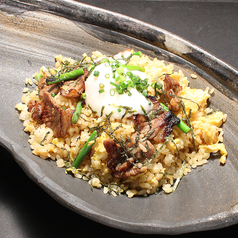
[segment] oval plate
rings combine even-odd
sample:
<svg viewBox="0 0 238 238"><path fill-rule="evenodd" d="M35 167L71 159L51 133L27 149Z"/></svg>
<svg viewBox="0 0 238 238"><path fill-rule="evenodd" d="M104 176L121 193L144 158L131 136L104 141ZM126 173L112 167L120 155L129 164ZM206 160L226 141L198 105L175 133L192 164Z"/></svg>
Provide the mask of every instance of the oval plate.
<svg viewBox="0 0 238 238"><path fill-rule="evenodd" d="M189 42L162 29L128 17L108 11L71 1L58 1L56 2L30 0L32 1L10 1L1 7L1 16L0 21L1 31L0 46L2 62L0 66L1 70L1 80L0 141L2 145L9 149L26 174L54 198L63 205L86 217L106 225L131 232L153 234L177 234L224 227L238 222L238 163L236 157L238 153L238 121L237 117L238 109L238 95L237 70L231 67L210 54ZM32 154L28 141L28 135L23 130L23 126L14 107L21 99L25 77L31 77L42 65L53 66L54 55L60 54L77 59L85 52L89 54L96 50L112 55L127 48L139 50L152 57L174 63L176 69L182 69L191 82L191 86L204 89L208 87L216 89L210 101L210 107L219 109L228 114L228 120L223 126L225 133L225 142L228 152L228 160L225 166L220 166L218 156L212 156L207 164L194 170L188 175L183 178L175 192L168 195L161 191L156 195L129 199L125 196L114 197L109 195L104 195L102 191L97 189L91 190L87 182L65 175L64 170L57 167L54 161L40 159ZM189 77L194 72L198 77L195 81Z"/></svg>

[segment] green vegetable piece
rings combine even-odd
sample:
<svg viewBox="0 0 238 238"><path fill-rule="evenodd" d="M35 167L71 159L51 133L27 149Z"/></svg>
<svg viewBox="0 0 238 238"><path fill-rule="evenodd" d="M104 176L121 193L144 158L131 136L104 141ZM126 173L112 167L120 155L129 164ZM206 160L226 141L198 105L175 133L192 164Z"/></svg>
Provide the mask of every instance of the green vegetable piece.
<svg viewBox="0 0 238 238"><path fill-rule="evenodd" d="M190 129L181 119L179 124L177 124L177 127L181 129L184 133L188 133L190 130ZM162 103L159 104L163 107L163 108L165 111L169 111L169 108L167 107Z"/></svg>
<svg viewBox="0 0 238 238"><path fill-rule="evenodd" d="M80 165L84 159L91 149L95 142L94 140L97 134L97 131L93 131L93 132L88 140L85 144L81 151L79 153L72 165L74 167L77 169Z"/></svg>
<svg viewBox="0 0 238 238"><path fill-rule="evenodd" d="M39 81L43 76L39 73L36 73L34 77L34 78L38 83Z"/></svg>
<svg viewBox="0 0 238 238"><path fill-rule="evenodd" d="M145 68L140 66L132 65L120 65L130 71L137 70L143 72L145 72Z"/></svg>
<svg viewBox="0 0 238 238"><path fill-rule="evenodd" d="M102 83L100 83L99 86L100 88L104 88L105 85Z"/></svg>
<svg viewBox="0 0 238 238"><path fill-rule="evenodd" d="M106 74L105 77L107 79L111 78L110 77L110 74Z"/></svg>
<svg viewBox="0 0 238 238"><path fill-rule="evenodd" d="M141 57L143 56L143 53L140 51L136 51L138 52L133 53L133 55L137 55Z"/></svg>
<svg viewBox="0 0 238 238"><path fill-rule="evenodd" d="M78 120L81 113L82 107L82 100L79 100L77 104L73 115L71 121L73 124L76 124Z"/></svg>
<svg viewBox="0 0 238 238"><path fill-rule="evenodd" d="M99 76L99 71L94 71L94 76L97 77Z"/></svg>
<svg viewBox="0 0 238 238"><path fill-rule="evenodd" d="M82 93L82 98L85 99L86 99L86 93Z"/></svg>
<svg viewBox="0 0 238 238"><path fill-rule="evenodd" d="M121 83L125 82L126 78L124 75L122 75L118 76L115 80L117 82Z"/></svg>
<svg viewBox="0 0 238 238"><path fill-rule="evenodd" d="M124 70L122 66L120 66L120 67L116 69L117 73L120 75L124 73Z"/></svg>
<svg viewBox="0 0 238 238"><path fill-rule="evenodd" d="M52 81L48 81L47 83L48 85L51 84L57 83L68 80L74 78L78 77L79 76L84 74L84 70L82 68L78 68L78 69L65 73L55 77L56 80Z"/></svg>

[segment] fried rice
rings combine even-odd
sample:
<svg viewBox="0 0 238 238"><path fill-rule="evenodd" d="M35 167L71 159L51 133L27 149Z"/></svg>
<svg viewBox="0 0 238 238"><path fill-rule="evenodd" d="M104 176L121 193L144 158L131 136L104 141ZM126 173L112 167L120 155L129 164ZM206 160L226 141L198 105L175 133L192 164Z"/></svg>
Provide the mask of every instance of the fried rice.
<svg viewBox="0 0 238 238"><path fill-rule="evenodd" d="M173 63L166 64L163 60L152 59L145 55L133 55L128 64L144 67L147 76L149 81L148 94L153 95L155 90L151 85L155 82L160 82L163 86L165 75L169 75L178 82L182 88L180 95L180 99L183 103L183 108L173 113L179 118L188 122L191 130L186 134L176 126L173 127L173 131L165 140L165 142L157 143L153 142L154 148L159 152L146 164L147 168L145 172L124 178L118 178L114 176L111 170L108 166L110 156L104 146L103 142L111 138L109 133L102 131L96 138L91 150L84 159L79 168L73 168L72 164L80 151L88 140L92 132L91 128L96 128L106 119L95 114L92 109L84 105L77 123L70 126L65 136L61 138L55 137L51 128L47 127L45 123L40 123L32 118L32 113L28 109L28 105L30 101L40 101L39 92L38 88L31 91L27 89L27 86L32 85L32 80L28 78L25 80L26 86L23 90L22 102L17 104L16 107L20 112L19 118L23 121L24 131L29 133L29 142L33 154L43 159L53 159L58 167L65 167L67 172L72 174L77 178L87 181L92 187L99 188L106 194L108 193L116 196L124 193L130 198L141 195L145 196L156 193L161 189L166 193L174 192L183 176L188 174L192 170L207 163L212 153L220 152L220 163L225 165L226 161L227 152L223 143L223 130L221 126L226 120L227 115L218 110L215 110L208 107L208 100L214 91L207 88L204 90L200 89L190 88L188 79L181 70L175 72ZM126 117L121 120L110 117L111 130L113 130L113 138L115 138L126 141L136 132L135 124L132 117ZM62 68L65 63L74 65L75 61L69 58L64 58L60 55L55 57L56 62L54 68L41 67L40 72L42 76L46 71L49 75L53 75ZM54 96L53 100L62 108L74 110L77 104L77 98L66 98L59 93ZM90 57L85 54L83 56L84 60L96 60L106 56L96 51ZM163 98L163 92L159 91L156 99L160 102ZM141 144L141 150L147 150ZM191 78L196 79L195 74ZM35 79L34 83L38 84Z"/></svg>

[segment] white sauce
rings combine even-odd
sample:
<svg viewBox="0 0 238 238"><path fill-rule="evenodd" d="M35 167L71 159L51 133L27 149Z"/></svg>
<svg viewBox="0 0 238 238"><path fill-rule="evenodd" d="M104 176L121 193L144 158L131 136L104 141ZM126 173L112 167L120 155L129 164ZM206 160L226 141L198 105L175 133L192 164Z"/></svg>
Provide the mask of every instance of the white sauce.
<svg viewBox="0 0 238 238"><path fill-rule="evenodd" d="M144 113L141 107L142 106L146 112L151 111L153 106L151 102L144 96L134 88L129 89L132 95L130 97L127 92L121 95L116 92L113 96L111 89L116 88L109 82L115 82L111 66L107 63L103 63L98 65L87 79L85 83L86 103L88 107L88 105L95 111L98 116L104 117L112 112L113 112L112 117L120 119L124 115L126 111L123 107L130 107L134 114L144 114ZM147 78L146 73L135 70L130 72L134 73L132 74L138 75L142 79ZM104 84L104 92L100 93L100 85ZM94 76L94 71L99 71L99 76ZM125 117L132 116L128 112ZM116 72L116 77L118 75Z"/></svg>

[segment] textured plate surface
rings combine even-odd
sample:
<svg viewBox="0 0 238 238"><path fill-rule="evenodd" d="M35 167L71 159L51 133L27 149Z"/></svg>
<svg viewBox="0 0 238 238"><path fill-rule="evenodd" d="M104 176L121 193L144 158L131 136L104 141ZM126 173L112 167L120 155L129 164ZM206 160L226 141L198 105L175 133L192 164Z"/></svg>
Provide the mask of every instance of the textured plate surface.
<svg viewBox="0 0 238 238"><path fill-rule="evenodd" d="M67 207L89 218L109 226L137 233L153 233L176 234L224 227L238 222L238 179L237 144L238 140L237 117L238 108L237 103L238 97L237 70L233 68L196 46L164 30L124 16L85 5L70 1L60 1L56 3L49 1L28 1L24 2L13 1L1 4L0 22L1 32L0 41L1 63L0 87L1 91L0 129L0 143L10 150L19 164L27 174L47 192L58 201ZM188 77L195 72L199 79L191 80L191 86L204 89L208 86L215 89L215 94L211 97L210 106L219 109L228 114L228 119L224 126L226 144L229 156L226 166L220 166L218 157L214 156L210 159L208 164L198 168L183 178L175 192L169 195L161 193L144 198L138 197L129 200L126 196L116 197L105 195L101 191L96 189L92 191L87 183L64 174L64 170L56 167L55 162L38 158L32 154L28 142L28 136L23 130L23 126L14 107L20 101L25 77L31 77L42 65L49 66L54 66L54 56L60 54L77 59L85 52L90 54L94 49L111 55L127 48L140 50L149 55L175 64L176 68L181 68Z"/></svg>

